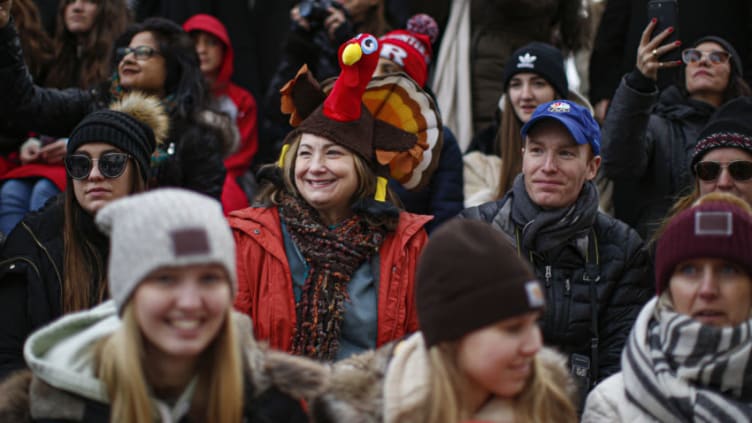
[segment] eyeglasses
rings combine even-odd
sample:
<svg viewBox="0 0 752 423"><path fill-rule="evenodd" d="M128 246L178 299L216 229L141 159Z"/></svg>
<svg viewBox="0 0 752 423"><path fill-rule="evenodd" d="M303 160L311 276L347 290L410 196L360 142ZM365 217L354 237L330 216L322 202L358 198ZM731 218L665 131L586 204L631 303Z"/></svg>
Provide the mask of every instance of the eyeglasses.
<svg viewBox="0 0 752 423"><path fill-rule="evenodd" d="M720 50L713 51L709 52L704 52L697 49L691 48L682 51L682 59L685 64L691 64L697 63L701 61L703 57L707 56L709 61L714 64L720 64L728 62L731 56L728 52Z"/></svg>
<svg viewBox="0 0 752 423"><path fill-rule="evenodd" d="M138 46L136 47L121 47L116 49L116 56L118 61L120 61L126 56L132 52L136 60L146 60L150 58L156 54L161 54L155 48L148 46Z"/></svg>
<svg viewBox="0 0 752 423"><path fill-rule="evenodd" d="M64 162L68 174L72 179L79 180L83 180L88 178L93 167L93 162L97 162L99 171L105 178L112 179L120 177L124 173L128 159L133 156L123 153L105 153L98 159L93 159L86 155L79 154L75 154L65 157Z"/></svg>
<svg viewBox="0 0 752 423"><path fill-rule="evenodd" d="M718 162L708 161L698 162L695 166L695 172L698 178L704 181L713 181L718 178L722 169L726 168L733 179L739 181L745 181L752 178L752 162L741 160L739 161L733 161L726 164L722 164Z"/></svg>

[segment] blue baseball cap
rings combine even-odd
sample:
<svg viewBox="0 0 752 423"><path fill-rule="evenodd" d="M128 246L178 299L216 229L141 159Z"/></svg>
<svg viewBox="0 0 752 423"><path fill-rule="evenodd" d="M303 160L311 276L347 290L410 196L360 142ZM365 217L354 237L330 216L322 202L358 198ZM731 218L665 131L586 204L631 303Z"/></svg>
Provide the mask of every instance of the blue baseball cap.
<svg viewBox="0 0 752 423"><path fill-rule="evenodd" d="M528 133L537 122L546 119L554 119L563 124L567 129L575 140L577 144L589 144L593 151L594 155L600 155L600 127L588 109L572 101L560 99L541 104L535 109L530 119L521 129L521 135L524 141Z"/></svg>

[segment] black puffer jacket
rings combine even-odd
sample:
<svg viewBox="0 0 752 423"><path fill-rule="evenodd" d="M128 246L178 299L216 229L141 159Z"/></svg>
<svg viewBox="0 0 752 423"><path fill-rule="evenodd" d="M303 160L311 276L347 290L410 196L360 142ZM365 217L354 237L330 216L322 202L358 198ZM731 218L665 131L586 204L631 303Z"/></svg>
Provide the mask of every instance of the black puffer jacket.
<svg viewBox="0 0 752 423"><path fill-rule="evenodd" d="M73 88L63 90L44 88L34 85L24 64L17 32L10 23L0 30L0 117L5 125L16 130L33 131L59 137L67 137L76 125L90 112L105 107L112 100L108 94L100 94L93 90L84 90ZM209 124L207 119L197 116L191 120L171 118L170 137L165 148L166 154L155 172L157 186L178 186L199 192L220 199L225 175L222 150L223 143L223 132Z"/></svg>
<svg viewBox="0 0 752 423"><path fill-rule="evenodd" d="M25 366L22 351L24 342L31 332L59 317L62 313L61 289L63 282L63 203L61 195L40 212L28 214L9 235L0 251L0 380L4 379L8 374Z"/></svg>
<svg viewBox="0 0 752 423"><path fill-rule="evenodd" d="M650 238L677 198L691 188L694 181L690 166L691 158L698 134L716 108L708 104L687 98L673 85L658 95L657 88L650 92L641 92L631 87L624 78L614 96L603 127L602 151L602 167L605 175L614 182L614 207L616 217L635 228L643 239Z"/></svg>
<svg viewBox="0 0 752 423"><path fill-rule="evenodd" d="M546 287L546 307L541 326L545 344L556 348L568 356L575 352L591 358L592 318L591 302L597 303L598 357L598 381L620 370L621 351L635 319L643 304L652 296L653 290L646 276L648 257L640 237L624 223L599 212L594 225L589 235L573 241L577 248L564 248L556 257L532 251L526 259L531 260L537 277ZM511 202L505 197L500 200L464 210L459 216L489 222L507 235L511 243L516 245L515 226L511 219ZM591 284L586 278L586 268L590 262L590 270L597 295L591 296ZM593 254L597 258L588 260Z"/></svg>

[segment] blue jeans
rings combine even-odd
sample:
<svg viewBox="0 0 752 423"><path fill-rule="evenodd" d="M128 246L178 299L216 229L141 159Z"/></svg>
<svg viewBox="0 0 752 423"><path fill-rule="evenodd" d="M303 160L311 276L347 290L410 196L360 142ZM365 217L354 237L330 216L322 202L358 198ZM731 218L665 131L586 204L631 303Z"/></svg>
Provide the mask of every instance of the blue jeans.
<svg viewBox="0 0 752 423"><path fill-rule="evenodd" d="M22 220L26 213L40 209L46 202L50 198L61 192L50 180L43 178L25 178L23 179L11 179L6 181L0 188L0 233L8 235L15 226Z"/></svg>

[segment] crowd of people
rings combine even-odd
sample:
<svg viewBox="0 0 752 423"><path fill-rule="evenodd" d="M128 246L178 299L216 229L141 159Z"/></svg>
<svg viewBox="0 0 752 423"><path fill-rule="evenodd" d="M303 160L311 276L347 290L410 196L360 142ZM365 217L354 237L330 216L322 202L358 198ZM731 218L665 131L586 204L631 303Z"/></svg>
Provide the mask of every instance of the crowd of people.
<svg viewBox="0 0 752 423"><path fill-rule="evenodd" d="M752 47L718 28L693 21L691 29L644 18L629 67L610 88L573 84L568 58L592 50L591 72L608 49L589 0L549 0L523 7L507 0L455 0L429 6L415 0L398 6L387 0L285 1L287 34L275 41L281 49L266 86L243 86L236 65L248 51L222 8L210 2L67 0L54 3L55 31L45 29L42 1L0 0L0 421L173 422L475 422L752 421L752 94L745 71ZM621 0L608 0L602 26L611 23Z"/></svg>

